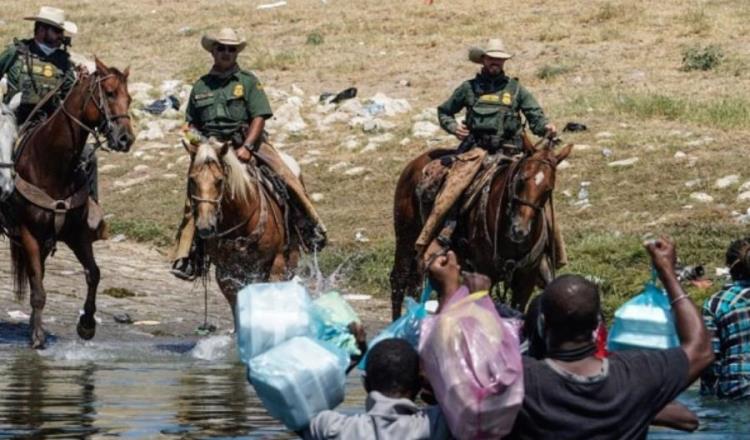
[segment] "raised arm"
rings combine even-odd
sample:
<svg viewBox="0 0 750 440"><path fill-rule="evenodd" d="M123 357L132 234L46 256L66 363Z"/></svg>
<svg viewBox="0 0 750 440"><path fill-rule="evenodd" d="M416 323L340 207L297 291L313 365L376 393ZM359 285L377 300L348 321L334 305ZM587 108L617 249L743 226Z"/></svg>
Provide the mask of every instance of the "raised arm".
<svg viewBox="0 0 750 440"><path fill-rule="evenodd" d="M674 244L667 238L659 238L661 239L648 241L645 246L651 256L652 261L668 294L676 321L677 332L681 343L681 347L687 356L689 364L687 383L691 383L696 380L704 369L710 365L714 358L711 346L711 339L702 319L695 306L683 289L676 277L675 272L676 253Z"/></svg>

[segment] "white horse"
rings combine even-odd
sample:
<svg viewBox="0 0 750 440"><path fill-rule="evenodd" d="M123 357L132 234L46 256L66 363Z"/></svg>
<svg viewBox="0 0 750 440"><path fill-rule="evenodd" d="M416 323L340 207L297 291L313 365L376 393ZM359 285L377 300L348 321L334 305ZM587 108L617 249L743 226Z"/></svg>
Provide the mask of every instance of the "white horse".
<svg viewBox="0 0 750 440"><path fill-rule="evenodd" d="M17 136L17 126L15 112L21 101L21 94L19 93L13 97L8 105L0 102L0 202L4 201L14 192L14 184L12 155Z"/></svg>

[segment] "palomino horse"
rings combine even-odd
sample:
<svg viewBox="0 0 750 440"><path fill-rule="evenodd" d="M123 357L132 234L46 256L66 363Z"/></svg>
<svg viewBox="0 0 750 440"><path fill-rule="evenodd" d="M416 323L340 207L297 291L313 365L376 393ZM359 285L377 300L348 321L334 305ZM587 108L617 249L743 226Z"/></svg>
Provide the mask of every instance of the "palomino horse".
<svg viewBox="0 0 750 440"><path fill-rule="evenodd" d="M77 178L81 154L89 134L104 134L110 149L127 152L134 141L128 110L131 100L127 90L128 68L123 72L105 65L97 59L95 73L79 72L79 78L59 108L25 137L18 149L16 160L16 192L8 202L16 216L17 235L12 236L11 250L17 297L21 300L28 280L31 288L31 345L35 348L43 348L46 337L42 325L42 312L47 298L43 283L45 261L60 240L64 242L74 253L84 268L88 290L84 306L84 314L80 316L77 327L78 336L87 340L93 338L95 331L96 294L100 273L93 254L92 243L100 237L88 224L88 186Z"/></svg>
<svg viewBox="0 0 750 440"><path fill-rule="evenodd" d="M556 166L570 154L572 144L555 153L550 145L537 150L531 143L524 142L525 156L505 167L494 176L490 183L486 203L476 202L458 218L451 245L463 267L489 276L493 285L502 282L512 289L511 306L523 310L534 287L539 281L543 254L552 240L551 229L545 220L544 207L554 190ZM394 320L400 316L404 294L415 295L424 275L418 263L414 245L422 227L418 198L414 190L422 177L422 170L430 161L450 153L452 150L432 150L421 155L408 164L401 175L396 188L394 206L394 223L396 239L395 260L390 277L392 292L392 315Z"/></svg>
<svg viewBox="0 0 750 440"><path fill-rule="evenodd" d="M184 146L191 156L191 162L188 179L188 192L198 236L205 241L205 250L210 262L216 265L216 279L223 294L228 301L234 317L237 291L249 283L287 279L296 267L299 258L300 246L295 234L287 230L284 210L263 182L260 168L253 166L249 167L239 161L229 143L221 143L211 139L198 145L183 141Z"/></svg>
<svg viewBox="0 0 750 440"><path fill-rule="evenodd" d="M0 202L7 200L13 192L14 188L13 177L13 168L12 155L17 136L17 127L15 113L16 108L20 105L21 99L21 94L17 93L11 100L8 105L0 102Z"/></svg>

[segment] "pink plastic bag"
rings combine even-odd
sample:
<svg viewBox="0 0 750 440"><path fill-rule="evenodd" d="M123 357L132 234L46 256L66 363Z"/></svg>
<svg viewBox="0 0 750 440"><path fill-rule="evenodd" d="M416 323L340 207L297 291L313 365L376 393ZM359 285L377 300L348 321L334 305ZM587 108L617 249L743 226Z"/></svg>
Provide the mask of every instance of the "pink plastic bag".
<svg viewBox="0 0 750 440"><path fill-rule="evenodd" d="M500 317L486 291L469 295L467 288L462 288L445 305L440 314L426 318L422 324L419 352L426 375L433 389L453 435L459 439L498 439L510 433L524 396L522 366L518 335L516 329Z"/></svg>

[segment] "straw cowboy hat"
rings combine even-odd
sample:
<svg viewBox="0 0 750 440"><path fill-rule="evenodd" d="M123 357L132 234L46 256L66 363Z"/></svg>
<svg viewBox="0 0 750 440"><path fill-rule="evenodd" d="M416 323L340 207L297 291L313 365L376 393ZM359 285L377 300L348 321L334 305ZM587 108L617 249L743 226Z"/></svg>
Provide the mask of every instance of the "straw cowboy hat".
<svg viewBox="0 0 750 440"><path fill-rule="evenodd" d="M468 54L469 60L475 63L482 63L482 57L485 55L489 57L503 59L510 59L513 55L507 51L503 42L501 39L490 39L484 47L471 47Z"/></svg>
<svg viewBox="0 0 750 440"><path fill-rule="evenodd" d="M36 16L26 17L23 19L43 23L60 29L70 34L76 34L78 29L77 25L74 23L66 20L65 13L62 9L46 6L42 6Z"/></svg>
<svg viewBox="0 0 750 440"><path fill-rule="evenodd" d="M237 46L237 51L240 52L246 47L246 41L244 38L240 38L232 28L221 28L217 34L212 36L208 35L204 35L201 40L202 47L207 51L211 52L215 44L220 44L228 46Z"/></svg>

